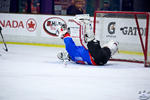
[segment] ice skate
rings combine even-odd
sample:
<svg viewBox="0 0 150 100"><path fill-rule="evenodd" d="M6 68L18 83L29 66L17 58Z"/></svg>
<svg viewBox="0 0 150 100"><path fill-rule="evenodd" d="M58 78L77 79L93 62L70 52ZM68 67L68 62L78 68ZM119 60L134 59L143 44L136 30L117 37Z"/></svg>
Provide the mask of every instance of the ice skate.
<svg viewBox="0 0 150 100"><path fill-rule="evenodd" d="M58 58L63 61L68 60L69 62L70 59L69 54L65 51L60 51L57 55Z"/></svg>
<svg viewBox="0 0 150 100"><path fill-rule="evenodd" d="M57 29L57 32L56 32L59 38L62 39L63 39L64 35L67 33L68 33L67 25L65 24L61 25L59 25Z"/></svg>
<svg viewBox="0 0 150 100"><path fill-rule="evenodd" d="M112 41L110 41L106 44L101 47L108 47L109 48L111 52L111 56L113 56L118 50L118 48L119 42L111 40Z"/></svg>

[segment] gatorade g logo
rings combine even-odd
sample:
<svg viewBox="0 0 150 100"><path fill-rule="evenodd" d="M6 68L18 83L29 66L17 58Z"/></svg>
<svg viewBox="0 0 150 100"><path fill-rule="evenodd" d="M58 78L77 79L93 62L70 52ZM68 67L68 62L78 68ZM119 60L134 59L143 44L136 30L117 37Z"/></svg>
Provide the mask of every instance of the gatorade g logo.
<svg viewBox="0 0 150 100"><path fill-rule="evenodd" d="M43 24L43 27L44 31L50 35L55 36L57 36L57 32L56 34L58 26L64 24L66 24L66 22L62 19L58 17L52 17L47 19L46 19Z"/></svg>
<svg viewBox="0 0 150 100"><path fill-rule="evenodd" d="M114 34L115 32L115 26L116 22L110 22L108 25L108 31L110 34Z"/></svg>

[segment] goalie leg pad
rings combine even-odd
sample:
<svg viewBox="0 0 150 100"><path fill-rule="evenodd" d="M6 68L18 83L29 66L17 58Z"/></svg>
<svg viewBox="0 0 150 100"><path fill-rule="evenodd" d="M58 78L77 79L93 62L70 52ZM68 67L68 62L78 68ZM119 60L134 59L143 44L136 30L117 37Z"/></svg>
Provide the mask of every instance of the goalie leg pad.
<svg viewBox="0 0 150 100"><path fill-rule="evenodd" d="M85 38L81 40L85 40L86 43L91 41L95 39L95 36L92 30L92 27L89 14L79 14L81 15L76 15L74 18L75 21L81 24L82 28L83 32L82 30L83 34L82 32L83 37L81 38Z"/></svg>
<svg viewBox="0 0 150 100"><path fill-rule="evenodd" d="M106 44L101 47L108 47L109 48L111 52L111 56L113 56L118 50L118 48L119 42L111 40L112 41L110 41Z"/></svg>

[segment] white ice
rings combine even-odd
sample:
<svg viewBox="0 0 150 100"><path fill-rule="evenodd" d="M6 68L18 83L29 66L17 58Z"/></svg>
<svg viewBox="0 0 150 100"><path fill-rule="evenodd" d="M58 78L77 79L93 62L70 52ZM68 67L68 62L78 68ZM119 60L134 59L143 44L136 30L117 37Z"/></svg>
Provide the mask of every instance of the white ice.
<svg viewBox="0 0 150 100"><path fill-rule="evenodd" d="M130 63L122 62L109 62L104 66L95 66L75 64L68 61L66 67L63 62L58 60L56 56L57 52L58 52L64 48L44 47L37 46L15 45L8 45L9 50L8 54L0 49L0 55L1 53L0 60L0 100L139 100L139 91L150 91L150 68L144 68L143 64Z"/></svg>

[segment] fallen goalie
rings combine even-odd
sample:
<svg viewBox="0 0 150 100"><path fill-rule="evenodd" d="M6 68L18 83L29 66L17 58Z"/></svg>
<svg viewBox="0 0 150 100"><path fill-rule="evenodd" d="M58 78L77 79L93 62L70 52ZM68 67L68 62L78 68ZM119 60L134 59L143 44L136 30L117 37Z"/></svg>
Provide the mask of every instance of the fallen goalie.
<svg viewBox="0 0 150 100"><path fill-rule="evenodd" d="M63 25L59 27L57 31L58 31L58 35L60 39L63 39L65 46L66 52L62 51L57 54L57 57L61 60L65 61L66 60L70 60L76 63L81 64L98 65L102 65L106 64L111 57L112 56L118 51L118 44L120 44L116 41L111 40L106 44L101 47L100 45L100 41L96 40L95 36L91 28L90 23L90 16L86 14L87 15L76 15L74 19L75 21L79 23L85 27L84 36L85 40L87 44L87 48L86 48L83 46L76 46L76 45L72 39L68 30L67 25Z"/></svg>

